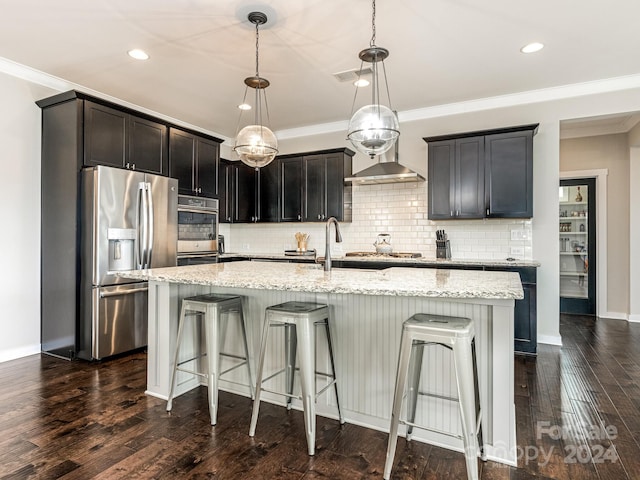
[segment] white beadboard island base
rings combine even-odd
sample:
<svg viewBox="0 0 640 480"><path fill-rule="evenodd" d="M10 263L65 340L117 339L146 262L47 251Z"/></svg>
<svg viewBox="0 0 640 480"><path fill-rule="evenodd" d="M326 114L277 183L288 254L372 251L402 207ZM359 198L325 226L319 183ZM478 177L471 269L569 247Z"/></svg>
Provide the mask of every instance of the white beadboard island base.
<svg viewBox="0 0 640 480"><path fill-rule="evenodd" d="M484 407L483 431L488 445L488 459L515 466L517 459L515 429L513 324L514 300L523 297L519 274L506 272L396 268L379 271L339 269L326 273L315 265L249 262L231 263L124 272L121 276L149 281L149 321L147 394L167 399L181 299L193 295L212 292L241 294L246 298L247 333L254 377L265 307L290 300L325 303L331 306L333 336L341 407L347 422L388 432L402 322L417 312L469 317L475 320L481 394ZM433 345L426 350L421 382L422 390L449 396L457 396L450 351ZM460 430L458 404L431 397L420 397L416 422L440 431L458 434ZM414 430L414 439L462 451L462 441L457 438L424 430ZM274 334L265 365L265 378L283 367L283 337ZM202 339L197 329L186 330L181 358L186 360L198 352ZM335 397L331 389L318 398L317 414L336 419ZM229 322L224 351L239 353L240 340L235 322ZM180 372L176 394L180 394L201 385L200 377ZM317 370L327 372L329 368L325 342L318 341ZM249 387L222 380L220 389L248 396ZM234 382L248 383L245 368L238 368L225 377ZM284 405L283 397L264 393L261 400ZM270 389L284 391L284 376L271 380ZM294 408L301 409L301 403L294 400ZM318 328L318 336L325 334Z"/></svg>

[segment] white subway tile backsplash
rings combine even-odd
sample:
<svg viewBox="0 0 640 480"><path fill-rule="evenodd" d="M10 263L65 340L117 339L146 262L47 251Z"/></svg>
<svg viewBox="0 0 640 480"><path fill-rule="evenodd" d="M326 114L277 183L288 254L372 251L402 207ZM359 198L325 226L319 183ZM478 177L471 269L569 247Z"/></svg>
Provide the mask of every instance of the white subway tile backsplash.
<svg viewBox="0 0 640 480"><path fill-rule="evenodd" d="M511 247L524 247L524 259L532 259L532 220L508 220L504 219L435 221L428 220L428 198L426 185L422 183L366 185L353 186L353 222L340 224L344 243L336 248L336 252L361 251L375 251L373 244L378 233L392 233L392 244L395 251L419 252L427 258L435 258L435 231L441 229L446 230L451 244L453 258L472 259L503 259L510 256ZM279 224L252 224L222 225L220 231L224 234L227 251L252 251L258 253L281 253L284 244L294 249L296 245L294 236L296 232L310 233L308 248L318 250L319 254L324 255L325 223L283 223ZM524 230L524 240L511 240L512 229Z"/></svg>

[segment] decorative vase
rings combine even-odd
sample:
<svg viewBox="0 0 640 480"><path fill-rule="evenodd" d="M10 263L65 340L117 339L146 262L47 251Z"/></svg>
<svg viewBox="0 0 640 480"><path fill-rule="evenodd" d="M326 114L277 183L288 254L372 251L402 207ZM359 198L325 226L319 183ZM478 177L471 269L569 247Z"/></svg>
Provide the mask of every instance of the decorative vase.
<svg viewBox="0 0 640 480"><path fill-rule="evenodd" d="M577 189L577 194L575 198L575 201L578 202L578 203L583 201L583 198L580 191L580 186L578 186Z"/></svg>

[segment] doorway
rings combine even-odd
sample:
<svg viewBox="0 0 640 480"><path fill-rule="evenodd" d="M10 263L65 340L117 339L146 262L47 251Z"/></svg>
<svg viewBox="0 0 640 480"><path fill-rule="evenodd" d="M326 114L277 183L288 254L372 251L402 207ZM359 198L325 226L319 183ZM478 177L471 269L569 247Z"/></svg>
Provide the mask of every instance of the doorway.
<svg viewBox="0 0 640 480"><path fill-rule="evenodd" d="M577 178L575 179L564 179L560 181L559 200L559 231L560 253L560 312L587 315L596 315L596 178Z"/></svg>

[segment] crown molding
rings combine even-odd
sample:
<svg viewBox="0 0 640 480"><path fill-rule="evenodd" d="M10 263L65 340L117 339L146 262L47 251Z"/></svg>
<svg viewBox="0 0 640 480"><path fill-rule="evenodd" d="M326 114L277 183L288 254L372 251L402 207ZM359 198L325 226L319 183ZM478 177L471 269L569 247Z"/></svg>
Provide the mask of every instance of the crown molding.
<svg viewBox="0 0 640 480"><path fill-rule="evenodd" d="M398 112L399 122L408 122L481 111L539 103L630 89L640 88L640 74L625 76L516 93L436 106ZM4 58L0 57L0 72L62 92L69 90L79 90L96 97L111 101L188 128L220 138L227 144L233 142L233 138L179 120L68 81ZM348 120L280 130L274 132L279 140L346 131L348 127Z"/></svg>
<svg viewBox="0 0 640 480"><path fill-rule="evenodd" d="M222 139L225 142L233 141L229 137L180 120L123 100L66 80L60 78L41 71L12 61L0 56L0 73L4 73L30 82L39 85L50 88L56 91L61 92L72 90L77 90L92 96L135 110L180 126Z"/></svg>
<svg viewBox="0 0 640 480"><path fill-rule="evenodd" d="M345 132L345 139L349 122L345 120L346 121L341 121L307 126L281 130L274 132L278 139L286 139L323 134L328 133L332 133L341 131Z"/></svg>
<svg viewBox="0 0 640 480"><path fill-rule="evenodd" d="M640 88L640 74L631 75L587 82L566 85L473 100L398 112L399 121L402 123L494 109L539 103L630 89ZM288 138L346 131L348 127L348 122L342 121L290 129L275 132L278 138Z"/></svg>

